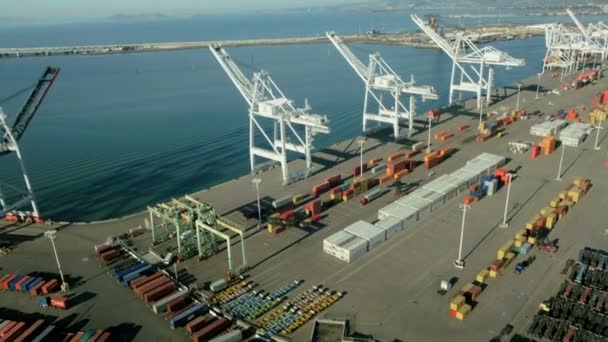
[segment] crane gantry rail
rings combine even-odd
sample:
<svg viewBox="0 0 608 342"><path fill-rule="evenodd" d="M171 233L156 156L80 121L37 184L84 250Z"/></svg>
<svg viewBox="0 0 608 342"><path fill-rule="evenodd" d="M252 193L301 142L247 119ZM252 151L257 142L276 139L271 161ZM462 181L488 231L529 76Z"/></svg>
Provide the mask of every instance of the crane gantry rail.
<svg viewBox="0 0 608 342"><path fill-rule="evenodd" d="M367 121L374 121L392 124L395 141L401 137L399 121L403 119L408 120L408 137L413 133L413 128L416 104L416 96L420 96L424 100L437 100L438 96L433 87L416 85L412 75L410 82L404 82L386 62L378 52L369 55L369 62L367 66L360 60L355 55L335 32L326 32L327 37L363 81L365 85L363 116L363 132L367 131ZM409 96L409 108L402 103L400 98L402 95ZM371 100L376 102L378 112L372 112ZM390 94L387 105L384 101L383 92Z"/></svg>
<svg viewBox="0 0 608 342"><path fill-rule="evenodd" d="M512 57L508 54L491 46L478 47L462 32L457 32L454 42L449 41L443 37L416 15L411 15L411 18L425 34L447 54L452 60L452 66L449 95L449 104L453 104L453 96L455 91L464 92L474 92L477 96L477 108L481 107L482 103L482 91L485 90L488 103L492 100L491 96L494 79L494 66L503 66L508 68L515 67L519 67L525 65L525 60Z"/></svg>
<svg viewBox="0 0 608 342"><path fill-rule="evenodd" d="M249 106L249 140L250 162L251 171L254 172L264 165L256 162L256 156L280 163L282 171L283 184L288 184L301 178L307 177L312 172L312 161L311 154L313 138L317 133L330 134L329 121L326 116L310 113L311 109L307 102L304 108L296 108L291 100L287 98L277 86L266 71L255 72L251 81L246 77L231 57L221 45L211 44L209 49ZM289 174L287 160L287 151L305 154L306 168L303 173L295 174ZM262 126L261 119L269 119L273 121L272 139ZM255 139L256 132L261 133L271 149L264 148L256 145ZM301 137L297 128L304 129L304 138Z"/></svg>

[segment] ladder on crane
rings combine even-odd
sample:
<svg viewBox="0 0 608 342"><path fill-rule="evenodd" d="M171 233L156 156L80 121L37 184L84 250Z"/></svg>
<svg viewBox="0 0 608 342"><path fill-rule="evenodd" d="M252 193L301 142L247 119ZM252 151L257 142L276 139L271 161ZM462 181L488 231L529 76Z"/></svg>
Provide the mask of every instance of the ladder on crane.
<svg viewBox="0 0 608 342"><path fill-rule="evenodd" d="M408 120L408 136L412 136L416 103L416 96L420 96L423 100L437 100L438 96L434 88L430 86L417 86L412 75L410 82L404 82L386 62L378 52L369 55L369 62L367 66L360 60L355 55L335 32L326 32L327 37L365 84L365 90L363 114L363 131L367 132L367 121L374 121L392 124L395 141L401 137L399 122L403 120ZM401 95L409 96L409 109L401 101ZM376 107L370 107L370 100L375 102L378 108L378 113L370 111ZM389 93L389 104L385 103L382 94Z"/></svg>
<svg viewBox="0 0 608 342"><path fill-rule="evenodd" d="M256 158L257 157L280 163L282 171L283 184L285 185L306 177L312 172L312 159L311 154L313 138L317 133L330 134L330 129L328 125L329 121L326 116L310 113L311 108L306 100L305 108L296 108L291 100L287 98L277 86L266 71L255 72L251 81L246 77L232 58L221 45L211 44L209 49L249 106L249 141L250 165L252 173L258 170L267 163L257 163ZM288 170L287 159L287 151L305 154L306 168L303 172L290 174ZM254 137L259 132L270 147L270 149L257 146ZM263 128L262 119L272 120L273 124L272 135ZM299 131L304 128L304 138L301 137Z"/></svg>
<svg viewBox="0 0 608 342"><path fill-rule="evenodd" d="M494 79L494 66L503 66L507 68L525 66L525 60L515 58L504 52L490 46L486 46L482 48L477 47L463 32L458 32L453 43L450 42L441 36L431 27L416 15L411 15L411 18L423 32L449 56L453 63L452 66L449 95L449 104L453 104L453 96L455 91L459 91L459 97L461 100L462 92L472 92L476 94L477 98L477 108L482 107L482 91L485 90L488 104L492 101L492 90Z"/></svg>
<svg viewBox="0 0 608 342"><path fill-rule="evenodd" d="M24 192L20 190L20 198L9 203L0 189L0 218L15 210L22 208L29 203L31 207L31 212L27 216L36 222L40 222L39 215L39 211L34 196L32 188L18 143L23 136L32 120L58 75L60 71L60 68L48 66L38 80L28 98L18 113L13 124L9 126L6 115L0 107L0 131L1 135L0 146L0 156L7 155L14 152L19 162L26 189ZM17 190L17 189L9 185L12 189Z"/></svg>

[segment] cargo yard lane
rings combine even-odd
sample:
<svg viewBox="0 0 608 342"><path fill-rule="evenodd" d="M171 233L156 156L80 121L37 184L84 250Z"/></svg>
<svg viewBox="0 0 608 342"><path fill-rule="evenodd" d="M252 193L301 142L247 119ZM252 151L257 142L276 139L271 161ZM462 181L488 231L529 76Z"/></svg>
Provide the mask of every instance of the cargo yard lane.
<svg viewBox="0 0 608 342"><path fill-rule="evenodd" d="M501 155L511 159L506 166L510 169L520 168L510 192L510 227L505 229L500 228L507 189L473 204L467 214L463 253L467 265L462 271L454 268L452 261L458 256L462 196L449 200L441 207L349 264L323 252L323 240L359 220L376 222L377 210L396 200L393 189L362 207L358 198L329 208L315 229L290 228L277 236L251 228L247 233L247 257L252 268L247 274L263 288L272 292L291 280L304 280L301 290L319 284L347 294L323 313L350 319L352 328L383 341L395 338L415 341L488 340L497 335L506 324L513 324L516 333L525 331L539 304L557 290L561 281L559 273L568 258L575 259L579 249L587 245L607 249L604 223L608 220L608 189L605 144L599 152L593 149L594 135L577 148L568 147L565 152L562 181L555 181L560 152L530 160L529 153L511 154L506 146L509 141L539 141L529 134L530 126L541 122L545 116L580 105L590 108L593 94L608 87L608 81L602 78L597 84L559 94L543 94L535 101L536 77L531 77L522 86L521 106L531 112L539 110L542 114L511 124L502 138L493 137L484 142L475 142L478 115L472 100L465 103L469 113L459 115L443 114L441 123L433 126L433 132L447 131L456 132L456 126L467 124L472 127L444 141L433 141L433 147L450 146L456 149L450 157L432 169L434 175L420 167L402 179L406 185L419 186L461 167L469 160L484 152ZM49 309L41 313L64 318L71 315L78 325L75 329L118 327L133 332L136 341L189 340L182 330L170 330L168 322L152 313L143 302L121 286L98 265L92 253L92 246L112 235L121 234L131 228L144 225L145 213L118 220L88 224L73 224L60 227L56 241L64 272L69 276L73 291L93 293L87 300L68 311ZM448 315L448 303L459 287L472 279L495 258L496 250L524 226L526 222L578 176L591 179L592 188L571 213L557 223L550 238L558 238L560 249L554 254L532 251L537 259L521 276L508 271L498 278L489 280L490 285L465 321L456 320ZM358 143L353 139L328 148L315 154L313 161L322 171L308 179L285 187L280 186L280 170L276 168L261 174L260 197L276 199L287 195L309 192L312 186L338 173L349 176L352 167L359 165ZM1 273L57 272L49 241L39 234L48 227L6 225L1 229L7 240L15 241L14 249L1 259ZM249 175L195 194L198 198L214 206L218 215L231 212L245 204L254 204L257 198ZM179 269L193 276L197 285L226 276L226 252L222 252L200 263L193 258L179 264ZM33 298L10 292L2 294L2 313L17 310L27 313L41 312ZM407 148L372 136L365 145L364 159L382 158ZM514 110L517 87L508 87L509 97L490 106L489 111L504 112ZM437 294L440 282L457 276L459 283L444 296ZM290 336L300 342L309 338L312 326L310 322ZM134 240L136 250L145 252L151 240L148 233ZM557 89L559 80L546 73L542 80L543 89ZM423 130L412 138L417 141L426 141L427 131ZM302 159L291 162L294 169L303 166ZM238 249L233 258L241 260Z"/></svg>

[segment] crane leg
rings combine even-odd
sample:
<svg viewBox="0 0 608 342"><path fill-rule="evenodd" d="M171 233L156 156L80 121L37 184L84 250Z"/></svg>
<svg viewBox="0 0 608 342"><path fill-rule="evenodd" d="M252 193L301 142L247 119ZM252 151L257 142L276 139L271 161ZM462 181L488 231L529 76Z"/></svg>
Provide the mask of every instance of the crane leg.
<svg viewBox="0 0 608 342"><path fill-rule="evenodd" d="M307 125L305 128L305 151L306 165L307 169L311 169L312 167L311 152L311 136L310 129Z"/></svg>
<svg viewBox="0 0 608 342"><path fill-rule="evenodd" d="M364 98L363 117L363 132L366 132L367 128L367 117L366 115L368 107L368 101L370 89L367 86L366 89Z"/></svg>
<svg viewBox="0 0 608 342"><path fill-rule="evenodd" d="M492 100L492 89L494 74L494 70L493 66L490 66L489 69L488 73L487 94L487 103L488 105L491 104Z"/></svg>
<svg viewBox="0 0 608 342"><path fill-rule="evenodd" d="M414 96L410 96L409 117L409 122L408 137L411 137L413 134L413 127L414 119L416 108L416 100Z"/></svg>
<svg viewBox="0 0 608 342"><path fill-rule="evenodd" d="M250 120L249 135L250 165L252 174L255 170L255 164L254 145L254 120L252 115L250 112Z"/></svg>
<svg viewBox="0 0 608 342"><path fill-rule="evenodd" d="M286 150L285 143L286 145L285 126L285 121L281 119L280 124L281 146L281 164L283 179L283 184L286 185L288 184L288 170L287 161Z"/></svg>
<svg viewBox="0 0 608 342"><path fill-rule="evenodd" d="M453 104L453 100L454 84L455 72L456 64L457 63L453 62L451 74L450 88L449 91L449 103L447 104L451 105Z"/></svg>

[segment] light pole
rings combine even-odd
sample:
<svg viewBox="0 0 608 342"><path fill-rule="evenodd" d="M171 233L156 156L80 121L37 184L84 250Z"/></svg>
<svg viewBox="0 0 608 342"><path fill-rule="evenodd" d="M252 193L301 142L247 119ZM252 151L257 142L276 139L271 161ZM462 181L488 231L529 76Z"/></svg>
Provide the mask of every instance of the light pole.
<svg viewBox="0 0 608 342"><path fill-rule="evenodd" d="M519 111L520 105L520 96L521 88L523 85L520 81L518 84L517 82L518 91L517 96L516 111Z"/></svg>
<svg viewBox="0 0 608 342"><path fill-rule="evenodd" d="M479 124L478 128L480 129L482 125L483 121L483 112L484 102L485 102L483 98L481 100L480 107L480 111Z"/></svg>
<svg viewBox="0 0 608 342"><path fill-rule="evenodd" d="M63 292L68 292L69 290L69 286L65 281L64 277L58 256L56 248L54 241L56 237L57 230L49 230L44 232L44 236L48 238L51 242L54 253L58 267L62 283L61 288Z"/></svg>
<svg viewBox="0 0 608 342"><path fill-rule="evenodd" d="M364 139L359 139L360 149L360 174L358 175L362 176L363 174L363 145L365 144L366 140Z"/></svg>
<svg viewBox="0 0 608 342"><path fill-rule="evenodd" d="M430 114L428 115L429 125L428 135L427 148L427 154L431 152L431 136L432 118Z"/></svg>
<svg viewBox="0 0 608 342"><path fill-rule="evenodd" d="M601 124L602 121L600 117L598 126L596 127L597 131L595 143L594 149L597 150L601 149L600 148L598 144L599 142L599 138L600 130L602 129Z"/></svg>
<svg viewBox="0 0 608 342"><path fill-rule="evenodd" d="M259 178L254 178L253 180L252 178L252 183L254 183L256 188L257 205L258 211L258 231L260 230L262 221L261 212L260 200L259 189L259 184L260 184L262 180Z"/></svg>
<svg viewBox="0 0 608 342"><path fill-rule="evenodd" d="M560 160L559 164L557 177L556 179L557 181L561 181L562 166L564 157L565 150L565 146L562 141L562 147L561 145L562 150L561 157L560 155Z"/></svg>
<svg viewBox="0 0 608 342"><path fill-rule="evenodd" d="M511 173L507 173L508 178L507 191L505 207L504 211L503 222L500 226L502 228L506 228L508 227L507 218L508 206L510 194L511 185L512 181L512 175Z"/></svg>
<svg viewBox="0 0 608 342"><path fill-rule="evenodd" d="M454 264L456 268L463 269L465 265L465 263L463 259L462 258L462 251L463 241L464 231L466 216L466 211L470 208L470 204L461 204L460 207L463 211L461 230L459 248L458 259L454 260Z"/></svg>
<svg viewBox="0 0 608 342"><path fill-rule="evenodd" d="M537 73L538 79L537 83L536 96L535 98L538 100L539 98L539 93L540 81L542 74L543 73Z"/></svg>

